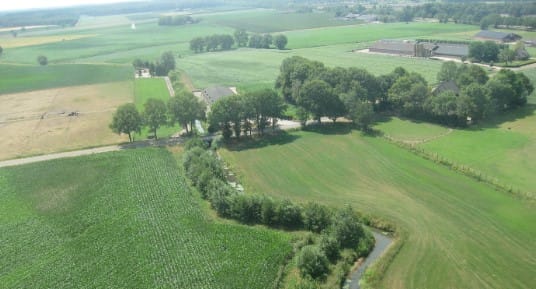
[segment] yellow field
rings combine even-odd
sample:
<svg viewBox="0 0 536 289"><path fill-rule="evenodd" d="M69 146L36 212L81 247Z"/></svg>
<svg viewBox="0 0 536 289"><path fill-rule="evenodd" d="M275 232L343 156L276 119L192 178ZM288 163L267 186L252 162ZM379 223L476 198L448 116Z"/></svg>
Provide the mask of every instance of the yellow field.
<svg viewBox="0 0 536 289"><path fill-rule="evenodd" d="M10 159L27 155L40 154L120 142L128 140L113 133L108 127L116 107L133 100L133 90L131 82L117 82L113 83L60 88L13 94L0 95L0 136L0 159ZM73 112L78 112L78 115L68 116Z"/></svg>
<svg viewBox="0 0 536 289"><path fill-rule="evenodd" d="M8 36L0 37L0 45L4 48L12 48L30 46L52 43L57 42L67 41L85 38L92 37L96 36L96 34L82 34L78 35L62 35L46 36L24 37L16 37Z"/></svg>

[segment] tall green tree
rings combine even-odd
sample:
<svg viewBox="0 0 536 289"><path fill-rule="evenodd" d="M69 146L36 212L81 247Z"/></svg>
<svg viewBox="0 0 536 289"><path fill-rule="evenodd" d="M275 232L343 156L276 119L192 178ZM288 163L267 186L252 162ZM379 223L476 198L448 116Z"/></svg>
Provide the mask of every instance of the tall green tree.
<svg viewBox="0 0 536 289"><path fill-rule="evenodd" d="M167 110L166 105L163 100L151 98L144 104L144 109L143 116L145 125L147 125L150 131L153 132L154 138L157 139L157 130L162 126L167 124Z"/></svg>
<svg viewBox="0 0 536 289"><path fill-rule="evenodd" d="M439 72L438 73L437 77L438 81L455 81L457 77L457 73L458 69L456 63L452 61L448 61L443 63Z"/></svg>
<svg viewBox="0 0 536 289"><path fill-rule="evenodd" d="M400 77L389 90L389 99L394 109L399 111L404 115L414 117L418 115L422 111L422 107L429 94L427 84L423 77L416 73L410 73L405 76Z"/></svg>
<svg viewBox="0 0 536 289"><path fill-rule="evenodd" d="M281 117L285 108L285 104L283 99L273 90L269 89L265 89L261 90L254 91L246 95L246 98L250 100L247 102L251 107L253 115L259 134L263 134L266 127L270 118L275 129L276 119Z"/></svg>
<svg viewBox="0 0 536 289"><path fill-rule="evenodd" d="M38 63L42 66L46 66L48 63L48 58L46 56L42 55L39 55L37 59Z"/></svg>
<svg viewBox="0 0 536 289"><path fill-rule="evenodd" d="M172 52L171 51L167 51L162 54L160 58L160 64L162 67L163 71L163 75L165 75L167 76L169 72L175 69L176 65L175 58Z"/></svg>
<svg viewBox="0 0 536 289"><path fill-rule="evenodd" d="M205 48L206 44L205 39L204 37L194 37L190 42L190 49L194 51L196 53L203 52Z"/></svg>
<svg viewBox="0 0 536 289"><path fill-rule="evenodd" d="M288 40L286 36L282 34L278 34L280 35L275 36L274 41L275 46L280 50L286 49L285 48L288 42Z"/></svg>
<svg viewBox="0 0 536 289"><path fill-rule="evenodd" d="M3 49L1 45L0 47L0 57L2 55L3 51Z"/></svg>
<svg viewBox="0 0 536 289"><path fill-rule="evenodd" d="M271 34L264 34L262 37L261 44L261 48L269 49L273 42L273 38Z"/></svg>
<svg viewBox="0 0 536 289"><path fill-rule="evenodd" d="M308 111L313 115L314 119L321 123L321 117L326 115L327 110L327 106L332 98L335 97L333 93L332 89L329 84L322 80L312 80L304 84L300 92L297 100L297 104L302 107Z"/></svg>
<svg viewBox="0 0 536 289"><path fill-rule="evenodd" d="M244 29L236 29L234 33L234 37L235 41L239 47L243 47L247 45L248 44L249 36L246 30Z"/></svg>
<svg viewBox="0 0 536 289"><path fill-rule="evenodd" d="M195 120L201 120L205 118L205 114L206 104L200 100L191 93L187 91L182 91L175 96L171 98L168 102L168 109L170 117L170 124L172 125L176 122L182 125L185 129L187 134L189 131L188 126L190 126L190 130L193 131L195 124Z"/></svg>
<svg viewBox="0 0 536 289"><path fill-rule="evenodd" d="M133 140L132 133L136 132L140 134L143 121L142 117L136 108L134 104L129 103L119 106L113 116L112 123L109 125L113 132L120 134L128 134L129 140L131 143Z"/></svg>

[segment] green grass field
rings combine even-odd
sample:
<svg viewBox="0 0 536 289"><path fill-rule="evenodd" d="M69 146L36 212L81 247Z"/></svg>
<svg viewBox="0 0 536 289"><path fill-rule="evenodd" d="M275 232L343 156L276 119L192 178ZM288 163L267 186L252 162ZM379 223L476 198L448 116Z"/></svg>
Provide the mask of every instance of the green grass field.
<svg viewBox="0 0 536 289"><path fill-rule="evenodd" d="M534 269L536 265L536 211L533 206L513 198L505 193L494 191L491 187L437 165L391 144L380 138L364 137L354 131L328 129L317 132L295 132L246 147L222 151L223 157L240 176L248 192L262 193L303 202L312 200L335 206L350 204L362 212L385 218L400 225L403 230L409 233L409 237L389 267L382 282L382 288L532 288L534 284Z"/></svg>
<svg viewBox="0 0 536 289"><path fill-rule="evenodd" d="M0 94L37 90L60 87L102 83L122 81L133 79L133 71L132 66L78 64L74 65L70 64L41 66L14 65L4 64L0 64Z"/></svg>
<svg viewBox="0 0 536 289"><path fill-rule="evenodd" d="M189 188L179 166L171 153L163 149L141 149L52 161L0 170L0 257L0 287L5 288L255 288L270 288L285 257L291 250L290 235L272 230L216 222L205 213L200 197Z"/></svg>
<svg viewBox="0 0 536 289"><path fill-rule="evenodd" d="M170 95L165 82L164 78L151 78L147 79L136 79L134 82L134 92L135 102L136 106L141 113L144 109L144 105L146 101L150 98L154 98L162 100L167 104L170 97ZM157 137L169 137L181 131L181 127L178 123L173 126L163 126L157 130ZM135 138L139 137L144 138L153 134L148 132L148 128L143 128L141 135L137 136L135 134Z"/></svg>
<svg viewBox="0 0 536 289"><path fill-rule="evenodd" d="M379 121L373 128L379 130L387 136L399 141L406 142L417 142L429 140L449 133L449 129L435 124L414 121L406 119L401 119L396 117L388 118L388 119Z"/></svg>

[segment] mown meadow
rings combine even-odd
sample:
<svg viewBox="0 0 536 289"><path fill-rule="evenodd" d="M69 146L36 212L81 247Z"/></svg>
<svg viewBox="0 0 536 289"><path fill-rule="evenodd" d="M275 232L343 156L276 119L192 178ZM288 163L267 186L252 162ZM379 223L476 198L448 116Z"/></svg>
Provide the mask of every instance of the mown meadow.
<svg viewBox="0 0 536 289"><path fill-rule="evenodd" d="M462 286L470 288L531 288L534 283L536 217L534 206L484 184L415 155L378 137L369 137L343 127L289 133L267 140L230 148L221 152L224 158L238 174L248 191L304 202L312 200L334 206L350 204L363 213L386 219L399 225L399 231L407 233L407 239L383 276L380 288L450 288Z"/></svg>
<svg viewBox="0 0 536 289"><path fill-rule="evenodd" d="M207 215L198 195L188 186L175 157L166 149L140 149L120 152L51 161L0 170L0 244L0 283L2 288L227 288L266 288L273 285L286 256L291 250L291 236L277 231L218 222Z"/></svg>

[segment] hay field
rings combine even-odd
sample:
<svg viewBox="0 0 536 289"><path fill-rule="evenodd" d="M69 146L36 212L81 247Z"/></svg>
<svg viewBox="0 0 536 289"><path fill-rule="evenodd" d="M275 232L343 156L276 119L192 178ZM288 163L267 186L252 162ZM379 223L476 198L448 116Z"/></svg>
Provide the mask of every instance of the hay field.
<svg viewBox="0 0 536 289"><path fill-rule="evenodd" d="M336 206L350 204L364 213L382 217L399 225L400 229L408 233L408 238L388 268L380 287L393 289L404 288L488 288L533 289L536 260L536 212L533 204L516 199L505 193L496 191L491 187L419 157L380 138L364 137L359 132L341 128L331 129L295 132L249 145L222 151L222 155L241 179L247 191L291 199L302 202L317 201Z"/></svg>
<svg viewBox="0 0 536 289"><path fill-rule="evenodd" d="M13 48L38 45L60 42L69 41L96 36L96 34L72 34L70 35L64 35L44 36L22 37L13 38L12 36L8 36L0 37L0 43L3 48Z"/></svg>
<svg viewBox="0 0 536 289"><path fill-rule="evenodd" d="M127 139L112 133L108 126L111 121L112 115L116 107L124 103L131 102L133 98L133 90L131 81L109 83L59 88L20 93L0 95L0 136L0 159L9 159L27 155L47 153L121 142ZM67 116L72 112L79 112L78 116Z"/></svg>

